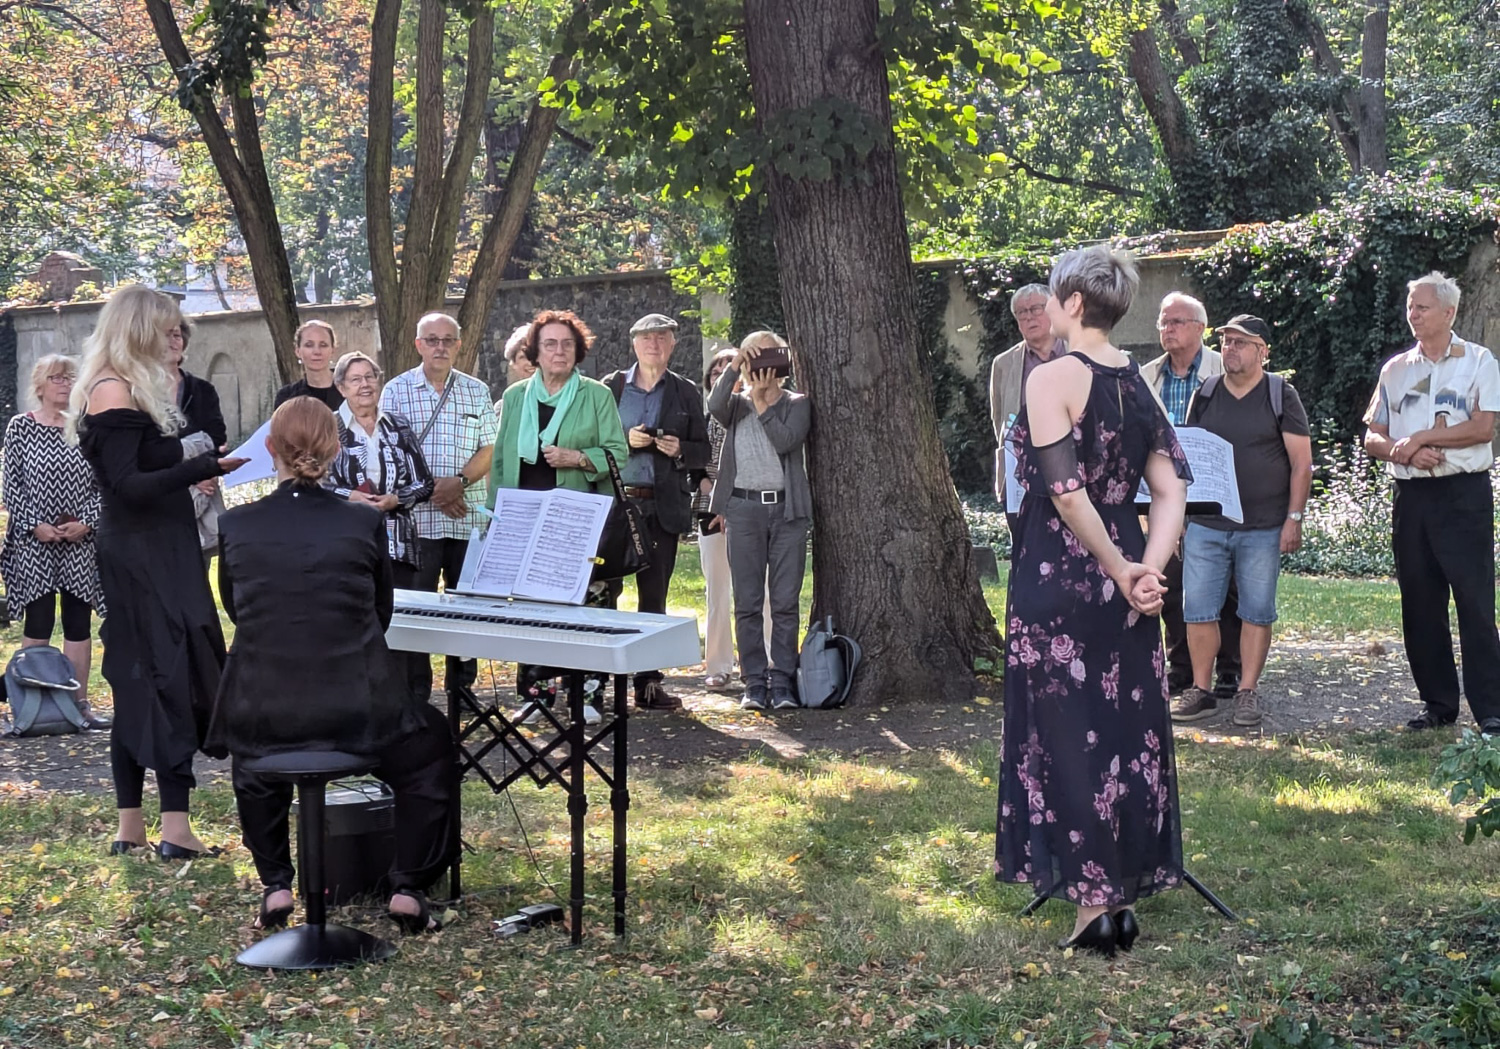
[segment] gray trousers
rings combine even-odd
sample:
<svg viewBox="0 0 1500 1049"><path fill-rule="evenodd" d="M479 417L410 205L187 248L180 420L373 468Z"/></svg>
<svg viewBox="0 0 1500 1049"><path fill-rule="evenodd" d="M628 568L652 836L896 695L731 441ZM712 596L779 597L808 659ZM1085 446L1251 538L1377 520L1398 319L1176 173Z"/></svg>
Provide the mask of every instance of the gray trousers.
<svg viewBox="0 0 1500 1049"><path fill-rule="evenodd" d="M766 679L770 661L776 665L770 677L790 685L798 662L797 643L800 621L800 596L805 573L806 543L810 519L786 520L784 504L765 505L734 496L726 509L728 552L734 600L736 643L743 677L748 685ZM768 663L763 611L767 594L770 602L770 659Z"/></svg>

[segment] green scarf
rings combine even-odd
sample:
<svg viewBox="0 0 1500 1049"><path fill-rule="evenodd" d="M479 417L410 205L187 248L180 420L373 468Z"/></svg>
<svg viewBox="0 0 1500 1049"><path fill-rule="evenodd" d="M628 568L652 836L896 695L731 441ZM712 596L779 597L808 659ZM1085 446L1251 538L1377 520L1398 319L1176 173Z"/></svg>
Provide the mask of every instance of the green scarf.
<svg viewBox="0 0 1500 1049"><path fill-rule="evenodd" d="M537 460L540 446L555 444L556 436L581 384L579 374L575 368L567 381L556 394L548 395L539 372L527 380L527 388L521 406L521 417L518 434L518 444L520 459L533 466ZM554 413L545 430L539 432L539 403L554 406Z"/></svg>

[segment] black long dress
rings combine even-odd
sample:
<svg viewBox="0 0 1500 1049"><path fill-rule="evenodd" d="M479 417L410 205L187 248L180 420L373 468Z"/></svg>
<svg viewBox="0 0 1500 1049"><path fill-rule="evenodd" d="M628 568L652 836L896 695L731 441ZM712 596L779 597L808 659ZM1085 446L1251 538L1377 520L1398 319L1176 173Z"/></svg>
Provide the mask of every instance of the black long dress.
<svg viewBox="0 0 1500 1049"><path fill-rule="evenodd" d="M1146 545L1134 501L1149 454L1166 453L1183 479L1191 477L1175 433L1134 365L1111 369L1075 353L1094 373L1086 408L1068 437L1040 449L1032 445L1025 408L1012 429L1019 479L1026 490L1014 543L1008 595L1008 632L996 874L1001 880L1031 884L1039 894L1056 895L1080 906L1117 906L1176 885L1182 878L1180 823L1159 617L1138 614L1058 515L1050 496L1084 488L1114 542L1130 561L1140 561Z"/></svg>
<svg viewBox="0 0 1500 1049"><path fill-rule="evenodd" d="M225 653L222 629L203 568L189 485L223 474L214 452L184 460L180 440L162 433L147 412L122 408L86 415L79 421L80 448L95 472L102 499L102 513L95 535L96 557L108 614L100 630L105 649L101 669L111 688L115 707L114 739L139 766L191 776L191 764L210 716Z"/></svg>

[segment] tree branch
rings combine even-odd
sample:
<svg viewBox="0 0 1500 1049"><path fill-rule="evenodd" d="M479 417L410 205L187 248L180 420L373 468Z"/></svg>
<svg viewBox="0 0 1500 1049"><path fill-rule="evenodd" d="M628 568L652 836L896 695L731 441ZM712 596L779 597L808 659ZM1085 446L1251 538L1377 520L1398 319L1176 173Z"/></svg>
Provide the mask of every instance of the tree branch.
<svg viewBox="0 0 1500 1049"><path fill-rule="evenodd" d="M1164 25L1186 67L1192 68L1203 64L1202 52L1188 30L1185 19L1179 9L1175 0L1158 0L1158 6Z"/></svg>
<svg viewBox="0 0 1500 1049"><path fill-rule="evenodd" d="M1034 178L1054 184L1065 186L1072 186L1097 190L1124 197L1137 198L1144 196L1143 191L1097 180L1058 175L1035 168L1026 162L1014 157L1008 157L1009 165Z"/></svg>
<svg viewBox="0 0 1500 1049"><path fill-rule="evenodd" d="M1346 78L1342 63L1332 48L1322 25L1305 0L1291 0L1285 6L1288 19L1309 44L1314 56L1314 63L1323 74L1336 82ZM1328 122L1353 172L1358 175L1363 168L1357 127L1361 124L1361 106L1358 90L1352 87L1343 89L1340 93L1343 111L1331 104L1327 114Z"/></svg>
<svg viewBox="0 0 1500 1049"><path fill-rule="evenodd" d="M394 374L396 362L400 360L400 339L399 276L395 254L391 194L395 55L401 0L377 0L372 18L367 117L367 143L365 167L366 231L381 339L381 365L388 374Z"/></svg>

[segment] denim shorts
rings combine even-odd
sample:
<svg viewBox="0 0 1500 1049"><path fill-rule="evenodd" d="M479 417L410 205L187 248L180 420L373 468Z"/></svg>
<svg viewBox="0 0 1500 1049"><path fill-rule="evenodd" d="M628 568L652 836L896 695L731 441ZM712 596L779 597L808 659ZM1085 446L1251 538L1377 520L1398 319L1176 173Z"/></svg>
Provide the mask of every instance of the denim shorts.
<svg viewBox="0 0 1500 1049"><path fill-rule="evenodd" d="M1276 621L1276 594L1280 563L1280 528L1231 531L1214 529L1190 522L1183 541L1183 618L1185 623L1205 623L1218 621L1227 593L1232 572L1238 588L1238 618L1253 625L1268 626Z"/></svg>

